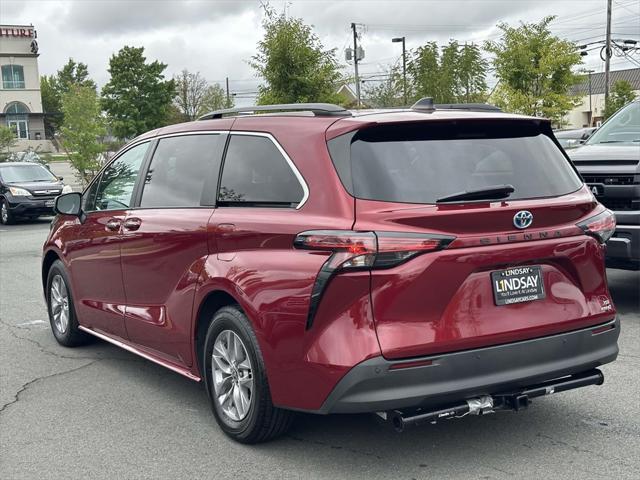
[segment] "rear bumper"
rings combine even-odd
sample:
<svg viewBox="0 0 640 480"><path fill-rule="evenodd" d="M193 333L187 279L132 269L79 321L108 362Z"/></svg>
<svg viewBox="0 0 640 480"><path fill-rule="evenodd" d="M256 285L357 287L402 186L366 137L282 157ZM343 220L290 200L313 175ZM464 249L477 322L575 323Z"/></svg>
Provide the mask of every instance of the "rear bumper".
<svg viewBox="0 0 640 480"><path fill-rule="evenodd" d="M636 270L640 269L640 212L635 213L634 224L620 224L623 215L615 213L619 223L617 226L613 237L607 242L606 263L608 267L630 269ZM627 213L624 217L625 220L630 220L631 214Z"/></svg>
<svg viewBox="0 0 640 480"><path fill-rule="evenodd" d="M342 378L316 413L358 413L441 405L454 401L516 389L564 376L587 371L615 360L618 353L617 341L620 331L620 324L617 318L606 324L566 333L541 338L484 348L428 357L410 359L412 364L431 361L430 365L396 368L409 361L389 361L381 357L373 358L357 365ZM593 334L596 328L603 331Z"/></svg>

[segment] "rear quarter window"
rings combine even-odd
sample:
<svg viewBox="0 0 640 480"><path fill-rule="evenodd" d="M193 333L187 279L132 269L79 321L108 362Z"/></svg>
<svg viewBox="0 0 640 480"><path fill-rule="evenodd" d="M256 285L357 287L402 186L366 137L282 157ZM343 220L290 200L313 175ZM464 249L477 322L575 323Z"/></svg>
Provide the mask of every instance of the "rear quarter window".
<svg viewBox="0 0 640 480"><path fill-rule="evenodd" d="M357 198L392 202L415 203L435 203L437 199L456 193L500 185L512 185L515 190L509 199L523 199L558 196L574 192L582 186L582 182L556 144L533 123L499 122L426 122L372 127L329 141L329 149L339 174L346 188Z"/></svg>
<svg viewBox="0 0 640 480"><path fill-rule="evenodd" d="M304 199L305 193L301 183L291 166L275 144L270 138L262 136L232 134L225 157L218 196L218 206L271 206L294 207L299 205Z"/></svg>

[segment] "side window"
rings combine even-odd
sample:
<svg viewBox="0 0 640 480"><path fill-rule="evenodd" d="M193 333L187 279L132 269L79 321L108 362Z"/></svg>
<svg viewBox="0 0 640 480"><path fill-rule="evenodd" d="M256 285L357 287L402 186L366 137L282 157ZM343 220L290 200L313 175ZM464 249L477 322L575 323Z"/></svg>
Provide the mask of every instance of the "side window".
<svg viewBox="0 0 640 480"><path fill-rule="evenodd" d="M88 211L95 210L113 210L126 209L130 207L135 183L143 160L149 145L148 141L132 148L121 155L103 171L95 195L94 203L87 201Z"/></svg>
<svg viewBox="0 0 640 480"><path fill-rule="evenodd" d="M295 206L301 202L304 196L304 192L299 180L295 175L291 167L276 146L269 138L258 136L232 135L230 140L225 158L218 200L218 205L249 206L259 205L270 206Z"/></svg>
<svg viewBox="0 0 640 480"><path fill-rule="evenodd" d="M212 190L216 189L219 169L226 136L219 134L198 134L172 137L161 139L158 144L145 179L140 207L146 208L161 207L189 207L200 206L205 182L212 186Z"/></svg>

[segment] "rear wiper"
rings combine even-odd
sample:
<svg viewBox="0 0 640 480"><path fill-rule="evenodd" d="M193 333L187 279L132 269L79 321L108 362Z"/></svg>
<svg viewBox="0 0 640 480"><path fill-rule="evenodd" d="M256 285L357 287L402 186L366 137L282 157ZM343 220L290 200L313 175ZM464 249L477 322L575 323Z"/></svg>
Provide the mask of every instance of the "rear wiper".
<svg viewBox="0 0 640 480"><path fill-rule="evenodd" d="M495 185L493 186L489 186L479 189L460 192L442 197L436 200L436 203L440 203L453 202L467 200L485 200L508 198L516 189L511 185Z"/></svg>

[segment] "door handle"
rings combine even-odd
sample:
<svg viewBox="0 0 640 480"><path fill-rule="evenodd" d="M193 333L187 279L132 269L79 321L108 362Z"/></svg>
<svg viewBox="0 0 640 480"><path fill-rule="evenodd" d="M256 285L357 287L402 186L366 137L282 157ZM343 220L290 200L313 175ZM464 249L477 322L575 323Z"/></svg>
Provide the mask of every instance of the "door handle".
<svg viewBox="0 0 640 480"><path fill-rule="evenodd" d="M125 230L132 231L138 230L140 228L141 224L141 220L138 218L129 218L124 221L124 226Z"/></svg>
<svg viewBox="0 0 640 480"><path fill-rule="evenodd" d="M232 233L237 230L236 229L236 225L235 224L225 223L221 223L223 224L218 224L217 229L217 233L220 235L228 234Z"/></svg>
<svg viewBox="0 0 640 480"><path fill-rule="evenodd" d="M105 227L107 230L114 231L118 231L120 227L121 223L120 220L114 218L110 218L106 223Z"/></svg>

